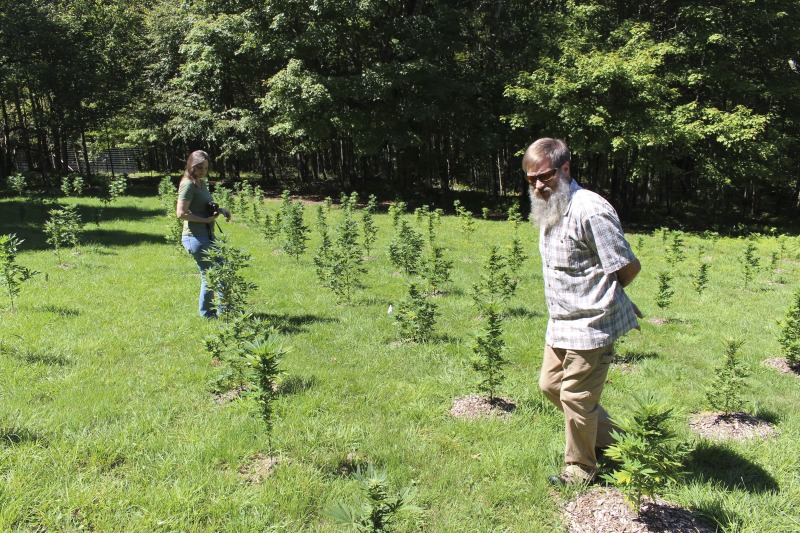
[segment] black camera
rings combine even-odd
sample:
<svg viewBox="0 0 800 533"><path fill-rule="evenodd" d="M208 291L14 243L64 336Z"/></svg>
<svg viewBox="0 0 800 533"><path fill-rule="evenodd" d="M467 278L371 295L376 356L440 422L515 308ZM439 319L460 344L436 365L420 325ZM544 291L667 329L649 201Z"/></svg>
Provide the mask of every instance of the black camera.
<svg viewBox="0 0 800 533"><path fill-rule="evenodd" d="M217 203L213 202L209 202L206 206L207 216L211 217L214 216L218 216L219 214L219 206Z"/></svg>

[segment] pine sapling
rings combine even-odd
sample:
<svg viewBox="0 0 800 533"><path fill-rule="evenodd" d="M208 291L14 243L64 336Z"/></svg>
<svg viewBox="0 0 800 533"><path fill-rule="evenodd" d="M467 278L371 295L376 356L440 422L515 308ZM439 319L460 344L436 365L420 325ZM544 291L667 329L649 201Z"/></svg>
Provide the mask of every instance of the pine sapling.
<svg viewBox="0 0 800 533"><path fill-rule="evenodd" d="M659 288L655 298L656 303L660 309L667 309L671 304L672 298L674 294L674 291L671 287L672 277L670 273L666 271L661 271L658 273L659 281Z"/></svg>
<svg viewBox="0 0 800 533"><path fill-rule="evenodd" d="M482 309L485 322L484 329L481 334L476 337L473 346L472 368L478 372L481 377L477 387L481 392L487 394L491 405L495 403L497 389L505 379L502 369L509 362L503 358L503 352L505 348L505 343L502 337L502 319L497 304L489 304Z"/></svg>
<svg viewBox="0 0 800 533"><path fill-rule="evenodd" d="M620 467L609 474L605 474L601 477L616 486L624 495L631 508L640 514L642 510L643 499L647 497L652 499L663 492L669 485L677 482L684 476L683 463L692 448L686 443L678 442L673 432L669 429L668 424L673 417L673 409L655 399L651 392L641 397L634 397L637 405L629 418L616 418L612 421L621 431L613 430L611 434L615 442L606 449L605 456L619 463Z"/></svg>
<svg viewBox="0 0 800 533"><path fill-rule="evenodd" d="M39 272L20 265L16 263L16 258L19 246L23 241L16 238L15 234L8 235L0 235L0 281L5 287L10 300L12 311L14 308L14 299L20 292L20 285L38 273Z"/></svg>
<svg viewBox="0 0 800 533"><path fill-rule="evenodd" d="M693 285L695 289L698 294L702 294L706 287L708 282L708 272L710 267L709 263L702 262L697 273L694 277Z"/></svg>
<svg viewBox="0 0 800 533"><path fill-rule="evenodd" d="M396 321L400 328L401 338L415 342L422 342L432 337L436 320L436 306L429 299L425 293L421 291L417 282L412 281L408 283L408 295L398 303L395 316Z"/></svg>
<svg viewBox="0 0 800 533"><path fill-rule="evenodd" d="M722 365L716 369L714 377L709 386L706 397L712 409L722 412L724 417L740 411L744 408L745 402L742 397L745 382L748 372L743 366L737 355L738 351L744 341L731 339L726 341L725 352L725 358Z"/></svg>
<svg viewBox="0 0 800 533"><path fill-rule="evenodd" d="M795 369L800 368L800 289L798 289L794 295L794 301L787 311L785 317L784 321L778 322L781 329L778 339L784 356L788 365Z"/></svg>
<svg viewBox="0 0 800 533"><path fill-rule="evenodd" d="M353 506L340 502L329 504L325 507L324 514L335 520L339 525L344 526L354 532L373 533L392 531L396 523L403 518L415 519L422 512L421 508L414 504L415 493L411 487L404 487L396 494L390 494L386 471L375 471L371 464L365 471L360 467L351 476L360 483L367 499L362 499Z"/></svg>

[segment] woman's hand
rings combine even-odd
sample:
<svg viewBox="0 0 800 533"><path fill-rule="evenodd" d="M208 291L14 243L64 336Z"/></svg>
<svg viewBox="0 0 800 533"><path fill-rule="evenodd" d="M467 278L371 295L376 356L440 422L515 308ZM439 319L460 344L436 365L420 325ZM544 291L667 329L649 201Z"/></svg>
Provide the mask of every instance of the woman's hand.
<svg viewBox="0 0 800 533"><path fill-rule="evenodd" d="M221 214L225 217L227 222L231 222L231 214L227 209L223 208L219 208L218 210L220 214Z"/></svg>

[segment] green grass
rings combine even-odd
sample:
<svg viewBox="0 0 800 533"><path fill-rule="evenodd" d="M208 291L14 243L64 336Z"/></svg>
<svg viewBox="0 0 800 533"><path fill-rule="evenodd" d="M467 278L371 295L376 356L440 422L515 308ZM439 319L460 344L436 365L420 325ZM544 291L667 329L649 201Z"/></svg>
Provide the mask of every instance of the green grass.
<svg viewBox="0 0 800 533"><path fill-rule="evenodd" d="M558 505L568 495L552 492L545 477L560 470L563 451L563 417L542 398L537 383L547 318L535 232L528 224L520 228L531 256L505 323L508 365L500 395L512 398L520 406L508 420L460 421L447 415L454 398L476 393L477 377L470 368L471 340L481 327L470 293L493 244L510 245L513 227L507 222L475 220L476 232L465 236L459 219L444 216L438 235L455 267L448 294L438 296L437 338L425 344L398 343L398 329L386 309L405 295L405 279L389 262L387 248L393 229L387 215L376 215L380 233L368 265L367 289L357 292L351 305L339 304L316 280L311 256L319 240L316 231L299 265L240 221L221 225L234 243L254 255L246 277L258 285L251 307L279 329L292 352L283 360L285 391L277 399L273 446L284 459L273 475L260 484L245 483L238 471L257 453L267 451L267 438L254 397L218 405L209 389L216 373L202 340L218 326L197 316L198 275L193 261L182 249L163 243L164 220L156 197L125 197L106 210L101 224L88 223L80 254L62 254L62 266L43 240L44 210L30 205L20 222L20 199L0 199L0 230L24 238L18 262L43 273L24 284L14 313L4 295L0 302L0 531L336 531L336 525L321 512L327 503L355 501L359 485L339 469L370 463L388 471L392 487L416 485L426 531L552 531L562 527ZM628 411L633 394L651 389L680 411L674 427L683 438L697 442L685 484L667 489L666 498L718 523L722 531L797 531L800 483L800 380L760 365L761 360L779 356L778 325L800 280L800 240L791 236L778 273L761 270L746 290L739 258L745 243L740 239L705 240L704 260L711 262L708 289L699 297L692 288L700 237L686 235L686 259L673 269L675 296L666 311L656 307L657 271L669 268L660 235L645 234L638 254L644 269L627 292L647 316L670 319L660 327L646 320L617 347L633 363L612 368L603 403L612 414ZM702 443L688 428L688 416L705 408L705 387L722 358L727 337L746 339L739 353L752 372L745 394L752 411L775 422L781 433L770 443ZM755 240L762 266L779 247L775 238L760 237ZM67 199L78 203L87 222L97 200ZM307 224L314 228L314 210L306 209ZM636 249L639 234L628 237Z"/></svg>

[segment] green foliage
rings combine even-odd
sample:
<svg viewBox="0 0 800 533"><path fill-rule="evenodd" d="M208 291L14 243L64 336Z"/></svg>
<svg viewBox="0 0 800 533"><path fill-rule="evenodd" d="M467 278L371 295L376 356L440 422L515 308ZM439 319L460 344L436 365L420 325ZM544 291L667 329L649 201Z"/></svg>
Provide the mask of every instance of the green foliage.
<svg viewBox="0 0 800 533"><path fill-rule="evenodd" d="M459 200L455 200L453 205L454 205L457 216L461 220L462 224L462 228L465 234L471 234L475 228L474 224L473 213L462 206L461 202Z"/></svg>
<svg viewBox="0 0 800 533"><path fill-rule="evenodd" d="M667 255L667 260L673 267L685 259L683 232L674 232L672 235L672 240L669 247Z"/></svg>
<svg viewBox="0 0 800 533"><path fill-rule="evenodd" d="M79 238L83 231L80 216L75 205L67 205L59 209L54 209L49 211L50 219L45 222L44 231L48 236L47 242L53 246L60 262L60 251L61 247L67 245L76 248L79 246Z"/></svg>
<svg viewBox="0 0 800 533"><path fill-rule="evenodd" d="M40 272L33 270L16 263L16 258L19 246L23 241L17 238L15 234L9 235L0 235L0 281L6 287L6 291L9 297L12 310L14 309L14 299L20 292L20 285Z"/></svg>
<svg viewBox="0 0 800 533"><path fill-rule="evenodd" d="M388 213L392 220L392 223L395 228L397 227L403 214L407 211L407 203L399 199L394 200L396 201L390 202L388 209Z"/></svg>
<svg viewBox="0 0 800 533"><path fill-rule="evenodd" d="M660 309L667 309L671 304L672 298L674 294L674 290L671 288L672 276L669 272L665 271L658 272L659 286L655 299L656 303Z"/></svg>
<svg viewBox="0 0 800 533"><path fill-rule="evenodd" d="M713 409L720 411L725 415L741 411L745 405L742 395L746 377L748 373L737 356L738 351L744 341L740 340L729 339L726 343L725 350L725 358L723 364L716 369L714 377L708 387L706 398Z"/></svg>
<svg viewBox="0 0 800 533"><path fill-rule="evenodd" d="M744 277L745 287L749 286L755 274L758 270L760 261L756 254L757 246L752 242L748 242L745 246L740 260Z"/></svg>
<svg viewBox="0 0 800 533"><path fill-rule="evenodd" d="M482 210L482 218L485 220L487 220L491 211L488 207L483 207Z"/></svg>
<svg viewBox="0 0 800 533"><path fill-rule="evenodd" d="M363 279L366 269L363 265L363 252L361 247L358 243L359 233L354 211L355 201L346 200L343 204L342 219L335 229L335 240L332 240L328 232L325 217L325 213L321 208L318 212L318 217L321 235L321 244L314 259L317 275L323 286L330 288L340 301L350 301L354 291L364 287Z"/></svg>
<svg viewBox="0 0 800 533"><path fill-rule="evenodd" d="M708 272L710 267L709 263L701 262L697 274L694 276L693 285L695 289L698 294L702 294L706 287L708 282Z"/></svg>
<svg viewBox="0 0 800 533"><path fill-rule="evenodd" d="M9 188L13 191L19 196L23 195L26 189L26 179L24 175L19 173L17 173L8 176L7 180Z"/></svg>
<svg viewBox="0 0 800 533"><path fill-rule="evenodd" d="M217 365L218 371L214 379L212 387L215 392L220 393L246 390L258 379L253 362L248 356L248 352L245 347L249 343L271 336L275 331L261 320L255 319L251 313L244 313L234 316L229 316L227 321L218 321L216 331L208 335L204 339L205 346L212 358L212 362Z"/></svg>
<svg viewBox="0 0 800 533"><path fill-rule="evenodd" d="M778 338L782 351L787 363L790 367L797 368L800 364L800 288L794 293L794 300L792 304L786 312L785 319L779 323L781 330Z"/></svg>
<svg viewBox="0 0 800 533"><path fill-rule="evenodd" d="M269 443L269 453L272 454L272 435L274 424L273 416L274 412L273 404L277 394L278 385L277 379L282 372L278 364L290 350L282 345L276 335L271 335L265 339L260 338L244 343L245 356L250 362L258 378L257 383L261 414L266 426Z"/></svg>
<svg viewBox="0 0 800 533"><path fill-rule="evenodd" d="M177 190L170 177L166 176L159 182L158 192L157 194L166 218L166 222L164 226L165 232L165 238L168 243L182 248L181 244L183 225L183 221L175 216Z"/></svg>
<svg viewBox="0 0 800 533"><path fill-rule="evenodd" d="M224 236L219 236L214 241L212 245L206 252L207 259L212 262L212 266L205 273L209 290L215 290L215 297L214 306L218 315L224 322L244 313L249 296L256 287L253 283L246 281L241 271L249 266L249 262L252 258L249 254L229 243Z"/></svg>
<svg viewBox="0 0 800 533"><path fill-rule="evenodd" d="M426 294L420 290L419 285L416 281L410 281L407 285L409 294L400 300L395 311L395 318L400 330L401 338L415 342L424 342L432 337L436 320L436 305L432 303Z"/></svg>
<svg viewBox="0 0 800 533"><path fill-rule="evenodd" d="M478 282L473 285L473 297L477 304L482 308L498 304L502 304L514 294L517 285L515 280L509 274L507 270L507 261L505 257L499 253L499 247L495 245L491 247L489 257L484 265L484 271L480 276Z"/></svg>
<svg viewBox="0 0 800 533"><path fill-rule="evenodd" d="M402 516L409 516L415 519L423 510L414 504L415 495L411 487L405 487L399 490L397 494L391 494L385 471L376 471L370 463L366 471L360 468L351 476L359 482L366 497L353 506L348 505L342 502L326 506L324 513L349 530L358 533L388 532L394 530L395 525Z"/></svg>
<svg viewBox="0 0 800 533"><path fill-rule="evenodd" d="M453 261L445 258L444 254L444 250L441 246L431 245L430 253L423 257L423 265L421 273L423 277L428 283L431 294L435 294L440 290L441 286L450 281Z"/></svg>
<svg viewBox="0 0 800 533"><path fill-rule="evenodd" d="M603 474L603 478L617 487L634 510L641 512L644 497L653 498L662 493L670 484L678 482L684 474L682 470L684 458L692 449L687 443L676 443L674 434L667 425L673 417L673 409L658 401L651 392L641 396L635 396L636 406L630 417L626 418L613 419L613 423L622 431L611 431L615 442L606 449L605 455L621 465L610 474Z"/></svg>
<svg viewBox="0 0 800 533"><path fill-rule="evenodd" d="M517 283L519 282L521 269L524 263L528 258L521 240L516 233L512 240L507 260L508 269L510 273L510 277Z"/></svg>
<svg viewBox="0 0 800 533"><path fill-rule="evenodd" d="M509 207L507 211L507 220L512 222L514 228L515 234L523 221L520 211L520 207L518 202L513 202Z"/></svg>
<svg viewBox="0 0 800 533"><path fill-rule="evenodd" d="M304 222L304 208L302 202L298 201L292 203L289 209L288 215L283 218L281 223L282 233L282 247L285 252L291 256L298 262L300 257L305 251L307 245L309 229Z"/></svg>
<svg viewBox="0 0 800 533"><path fill-rule="evenodd" d="M440 223L443 212L441 209L431 210L428 214L428 239L431 244L436 240L436 235L437 229Z"/></svg>
<svg viewBox="0 0 800 533"><path fill-rule="evenodd" d="M494 404L498 388L505 379L502 369L509 362L502 356L506 346L503 339L502 318L498 306L494 304L490 304L482 308L485 322L483 331L475 339L473 346L472 368L478 372L481 377L477 387L480 391L488 395L491 404Z"/></svg>
<svg viewBox="0 0 800 533"><path fill-rule="evenodd" d="M422 260L422 252L424 244L424 240L421 234L412 228L409 222L405 219L400 222L400 226L396 233L392 238L389 244L389 256L393 265L404 270L406 274L410 275L417 274L421 268Z"/></svg>
<svg viewBox="0 0 800 533"><path fill-rule="evenodd" d="M61 187L61 191L64 196L82 196L85 188L84 179L79 175L70 173L62 178Z"/></svg>
<svg viewBox="0 0 800 533"><path fill-rule="evenodd" d="M368 256L377 237L378 229L374 219L374 214L377 208L377 199L375 195L370 195L366 206L362 212L363 249Z"/></svg>
<svg viewBox="0 0 800 533"><path fill-rule="evenodd" d="M127 174L121 174L113 177L106 183L107 188L105 197L106 203L112 203L124 194L127 188Z"/></svg>

